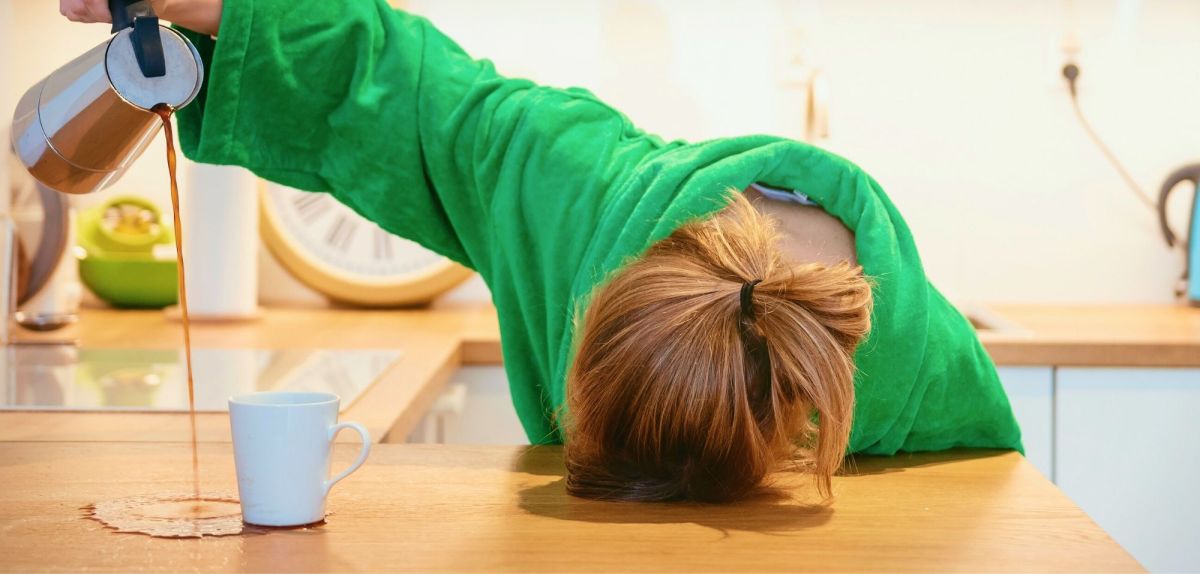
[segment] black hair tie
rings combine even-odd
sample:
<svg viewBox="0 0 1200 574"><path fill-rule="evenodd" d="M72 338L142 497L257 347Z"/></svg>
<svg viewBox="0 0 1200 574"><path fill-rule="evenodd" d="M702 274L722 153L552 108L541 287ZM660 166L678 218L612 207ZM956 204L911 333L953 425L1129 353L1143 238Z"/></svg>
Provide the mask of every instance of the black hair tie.
<svg viewBox="0 0 1200 574"><path fill-rule="evenodd" d="M763 281L760 279L754 279L743 284L740 293L740 307L743 320L753 323L756 319L756 316L753 304L753 291L755 286Z"/></svg>
<svg viewBox="0 0 1200 574"><path fill-rule="evenodd" d="M756 315L753 302L754 287L761 283L762 279L756 279L743 284L740 293L740 334L747 353L747 358L753 374L753 382L749 390L752 401L757 402L770 394L772 367L767 342L755 325L756 321Z"/></svg>

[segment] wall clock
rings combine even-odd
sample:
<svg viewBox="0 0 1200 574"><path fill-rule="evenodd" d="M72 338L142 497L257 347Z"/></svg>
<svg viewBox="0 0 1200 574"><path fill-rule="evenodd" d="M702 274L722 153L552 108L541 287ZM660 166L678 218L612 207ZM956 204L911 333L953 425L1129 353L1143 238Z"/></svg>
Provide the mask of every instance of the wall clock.
<svg viewBox="0 0 1200 574"><path fill-rule="evenodd" d="M261 232L264 243L285 268L302 282L338 302L371 307L412 306L426 303L459 284L471 275L472 271L411 241L390 234L325 193L309 193L268 182L260 182Z"/></svg>

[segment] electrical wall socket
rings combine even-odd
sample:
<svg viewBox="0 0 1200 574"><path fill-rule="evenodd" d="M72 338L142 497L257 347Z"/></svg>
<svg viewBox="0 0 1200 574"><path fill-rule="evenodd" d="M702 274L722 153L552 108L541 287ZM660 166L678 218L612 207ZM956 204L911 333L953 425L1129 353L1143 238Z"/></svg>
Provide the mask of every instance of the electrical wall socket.
<svg viewBox="0 0 1200 574"><path fill-rule="evenodd" d="M1089 83L1088 76L1088 59L1077 40L1070 40L1064 41L1063 35L1057 34L1047 44L1044 61L1045 71L1043 75L1047 91L1065 96L1069 94L1068 83L1062 72L1065 65L1073 61L1080 68L1080 74L1076 81L1077 92L1082 94Z"/></svg>

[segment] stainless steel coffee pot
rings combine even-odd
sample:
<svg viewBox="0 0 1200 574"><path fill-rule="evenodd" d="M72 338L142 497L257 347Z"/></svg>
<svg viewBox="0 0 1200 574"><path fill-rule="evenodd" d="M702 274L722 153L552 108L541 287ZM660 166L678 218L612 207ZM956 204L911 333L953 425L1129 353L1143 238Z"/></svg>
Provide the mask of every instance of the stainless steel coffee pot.
<svg viewBox="0 0 1200 574"><path fill-rule="evenodd" d="M150 110L161 103L177 109L190 103L202 88L203 64L196 49L182 34L159 24L147 1L108 0L113 19L112 38L62 66L27 91L15 109L11 134L13 149L29 172L45 186L68 194L85 194L100 190L118 179L145 149L161 127L161 118Z"/></svg>

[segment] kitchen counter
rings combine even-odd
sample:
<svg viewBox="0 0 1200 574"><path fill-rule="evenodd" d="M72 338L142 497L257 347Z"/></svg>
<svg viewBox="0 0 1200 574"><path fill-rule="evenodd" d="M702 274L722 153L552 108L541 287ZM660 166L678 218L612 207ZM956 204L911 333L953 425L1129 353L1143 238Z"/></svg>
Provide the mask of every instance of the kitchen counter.
<svg viewBox="0 0 1200 574"><path fill-rule="evenodd" d="M502 360L497 316L490 304L443 304L427 310L375 311L340 309L268 309L260 320L241 323L195 323L192 344L198 348L395 348L404 351L397 364L341 415L343 419L364 422L377 440L402 442L414 428L452 374L463 365L501 364ZM1200 309L1177 306L1072 306L1000 305L988 307L988 314L995 319L993 327L980 332L981 340L999 365L1190 366L1200 366ZM0 441L187 441L185 413L0 412ZM72 337L85 347L165 349L181 347L180 323L165 319L161 312L87 309L68 333L22 334L24 341L44 341ZM225 414L199 413L198 434L201 441L229 441L228 423Z"/></svg>
<svg viewBox="0 0 1200 574"><path fill-rule="evenodd" d="M1181 305L986 305L987 309L1002 321L997 329L980 331L980 339L997 365L1007 366L1024 365L1123 367L1200 367L1200 308Z"/></svg>
<svg viewBox="0 0 1200 574"><path fill-rule="evenodd" d="M382 312L328 309L277 309L265 311L261 320L245 322L193 322L192 343L194 348L311 348L334 349L392 348L403 352L397 361L340 415L342 419L356 421L366 425L375 440L404 440L434 401L447 380L464 364L500 363L498 337L494 310L483 306L448 307L431 310ZM0 441L189 441L186 412L122 412L4 411L0 413ZM182 348L181 326L177 321L167 319L161 311L122 311L103 309L85 309L78 324L64 332L22 333L20 340L33 345L70 338L85 348L169 349ZM199 441L230 441L228 418L224 413L197 413L197 435ZM351 433L341 433L339 441L357 441Z"/></svg>
<svg viewBox="0 0 1200 574"><path fill-rule="evenodd" d="M187 491L189 453L187 444L0 442L0 571L423 571L725 571L1141 571L1140 565L1016 452L962 451L855 460L833 483L837 499L831 506L816 505L811 484L802 476L783 474L776 481L787 496L762 498L731 505L604 503L566 496L560 449L551 447L492 447L377 445L365 466L331 491L327 523L311 528L269 531L223 538L169 540L114 533L81 515L80 508L92 502L127 496ZM235 489L231 446L212 442L201 447L202 488L212 491ZM339 444L333 467L346 466L357 448Z"/></svg>

